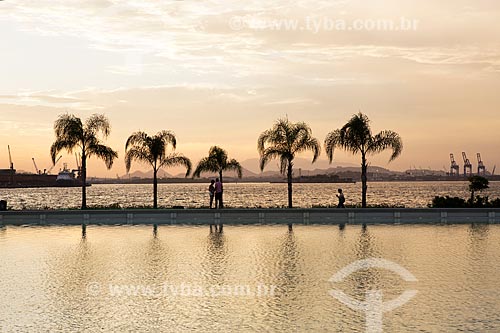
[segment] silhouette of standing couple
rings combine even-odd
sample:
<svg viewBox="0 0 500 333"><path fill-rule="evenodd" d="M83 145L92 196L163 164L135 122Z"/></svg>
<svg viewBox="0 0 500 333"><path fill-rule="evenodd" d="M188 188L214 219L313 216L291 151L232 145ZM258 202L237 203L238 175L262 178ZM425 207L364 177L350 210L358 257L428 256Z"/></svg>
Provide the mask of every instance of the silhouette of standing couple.
<svg viewBox="0 0 500 333"><path fill-rule="evenodd" d="M223 202L222 198L223 188L222 182L217 177L216 180L211 180L211 183L208 188L210 200L210 209L214 208L213 207L213 203L215 197L215 209L219 208L220 209L224 208L223 207Z"/></svg>

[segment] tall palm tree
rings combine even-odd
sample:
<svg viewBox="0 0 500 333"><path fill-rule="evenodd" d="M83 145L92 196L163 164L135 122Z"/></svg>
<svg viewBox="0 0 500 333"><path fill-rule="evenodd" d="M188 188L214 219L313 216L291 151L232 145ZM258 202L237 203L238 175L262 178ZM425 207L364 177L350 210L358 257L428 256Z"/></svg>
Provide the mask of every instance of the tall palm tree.
<svg viewBox="0 0 500 333"><path fill-rule="evenodd" d="M260 156L260 168L262 172L265 166L270 160L275 158L280 160L280 170L282 174L287 174L288 190L288 207L293 208L292 195L293 162L296 155L303 152L309 151L313 151L313 157L312 164L316 161L320 154L321 149L318 140L312 136L312 131L308 125L303 122L293 123L286 118L277 120L272 128L263 132L258 139L258 149Z"/></svg>
<svg viewBox="0 0 500 333"><path fill-rule="evenodd" d="M86 193L87 159L93 156L96 156L104 161L109 170L112 166L114 161L118 156L117 152L102 143L99 138L100 134L104 139L109 136L111 127L108 119L103 115L95 114L91 116L83 123L81 119L71 114L63 114L55 121L54 128L56 139L52 145L50 150L52 161L54 164L59 151L66 150L70 153L75 149L81 149L81 167L82 195L82 203L81 208L86 210Z"/></svg>
<svg viewBox="0 0 500 333"><path fill-rule="evenodd" d="M151 165L153 169L153 183L154 199L153 208L158 208L158 197L157 190L158 186L157 175L158 171L162 168L174 166L186 166L186 177L190 174L192 166L190 160L186 157L180 154L174 153L167 154L167 149L170 144L172 146L172 150L176 150L176 139L174 134L170 131L164 130L151 137L147 133L140 131L134 133L127 139L125 147L126 152L125 159L126 169L129 173L133 160Z"/></svg>
<svg viewBox="0 0 500 333"><path fill-rule="evenodd" d="M385 130L373 136L371 131L369 118L360 112L352 117L343 127L328 134L324 143L326 152L331 163L333 159L334 148L340 148L355 154L360 153L362 158L361 169L362 193L362 207L366 209L367 179L367 171L368 165L366 156L382 152L387 149L392 149L392 153L389 162L394 160L401 154L403 147L402 139L397 133L389 130Z"/></svg>
<svg viewBox="0 0 500 333"><path fill-rule="evenodd" d="M223 171L236 171L238 178L242 178L242 168L240 164L237 160L233 159L229 159L227 152L223 149L217 146L212 146L209 151L208 157L202 158L199 162L193 174L193 178L196 177L200 177L202 172L210 172L217 173L219 176L220 182L223 183ZM220 208L223 208L223 201L221 196L221 201Z"/></svg>

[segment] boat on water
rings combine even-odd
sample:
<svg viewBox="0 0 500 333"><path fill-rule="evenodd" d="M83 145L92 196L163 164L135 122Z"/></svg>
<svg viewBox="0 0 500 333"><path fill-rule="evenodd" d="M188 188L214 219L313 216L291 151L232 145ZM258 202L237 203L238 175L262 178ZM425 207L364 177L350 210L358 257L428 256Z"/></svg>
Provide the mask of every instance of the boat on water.
<svg viewBox="0 0 500 333"><path fill-rule="evenodd" d="M79 170L70 170L65 163L62 170L57 175L45 174L23 173L17 173L15 169L0 169L0 188L29 188L52 187L82 187L82 182L79 174ZM91 185L87 183L87 187Z"/></svg>
<svg viewBox="0 0 500 333"><path fill-rule="evenodd" d="M79 174L80 170L69 170L66 164L64 164L64 168L58 173L56 180L57 187L69 187L82 186L82 182ZM89 182L88 184L87 182L86 186L90 186Z"/></svg>

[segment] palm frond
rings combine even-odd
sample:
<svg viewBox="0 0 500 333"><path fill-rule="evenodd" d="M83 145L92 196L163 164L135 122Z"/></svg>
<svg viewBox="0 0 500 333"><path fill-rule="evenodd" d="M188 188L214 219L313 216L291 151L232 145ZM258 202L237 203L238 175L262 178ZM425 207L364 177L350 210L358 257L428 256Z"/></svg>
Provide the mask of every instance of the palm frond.
<svg viewBox="0 0 500 333"><path fill-rule="evenodd" d="M300 126L296 126L299 124L294 124L291 129L290 138L287 140L290 140L290 149L292 152L296 152L300 150L302 145L311 137L310 133L307 128L304 128Z"/></svg>
<svg viewBox="0 0 500 333"><path fill-rule="evenodd" d="M209 150L209 156L200 160L193 174L193 178L198 177L204 172L208 172L219 173L226 170L235 170L238 174L239 178L241 178L241 167L238 162L234 159L229 160L227 152L223 148L216 146L212 146Z"/></svg>
<svg viewBox="0 0 500 333"><path fill-rule="evenodd" d="M330 164L333 160L333 156L335 148L339 148L343 147L341 132L338 128L337 130L334 131L329 133L326 138L324 144L325 150L327 154Z"/></svg>
<svg viewBox="0 0 500 333"><path fill-rule="evenodd" d="M257 149L260 155L261 154L264 152L266 142L270 141L269 139L271 131L272 130L267 130L260 134L257 144Z"/></svg>
<svg viewBox="0 0 500 333"><path fill-rule="evenodd" d="M211 157L206 157L204 158L203 158L199 161L195 170L193 173L193 178L199 178L201 175L201 173L208 172L212 172L216 173L220 171L220 169L215 160L210 158Z"/></svg>
<svg viewBox="0 0 500 333"><path fill-rule="evenodd" d="M293 158L289 160L289 158L285 155L281 155L280 158L280 173L285 176L289 163L292 167L293 165Z"/></svg>
<svg viewBox="0 0 500 333"><path fill-rule="evenodd" d="M231 159L226 165L225 170L231 170L236 171L238 178L242 178L242 167L238 161L234 159Z"/></svg>
<svg viewBox="0 0 500 333"><path fill-rule="evenodd" d="M225 164L227 163L228 155L226 151L220 147L216 146L214 146L210 148L209 153L209 158L214 161L218 165L220 169L223 169Z"/></svg>
<svg viewBox="0 0 500 333"><path fill-rule="evenodd" d="M166 147L170 144L175 151L176 147L176 143L177 143L175 135L172 131L166 130L165 130L158 132L153 138L153 140L159 140L163 142L165 147Z"/></svg>
<svg viewBox="0 0 500 333"><path fill-rule="evenodd" d="M320 156L321 152L321 146L319 142L316 138L309 138L306 140L302 141L298 147L297 148L296 153L299 153L307 151L311 151L313 152L313 156L312 163L316 162L317 158Z"/></svg>
<svg viewBox="0 0 500 333"><path fill-rule="evenodd" d="M395 159L401 154L403 147L402 138L395 132L387 130L381 132L374 136L368 147L367 151L370 153L378 153L383 151L387 149L392 149L393 152L391 156L389 161L393 161Z"/></svg>
<svg viewBox="0 0 500 333"><path fill-rule="evenodd" d="M147 145L148 137L147 133L146 133L142 131L137 131L128 137L127 142L126 140L125 150L132 146L138 147Z"/></svg>
<svg viewBox="0 0 500 333"><path fill-rule="evenodd" d="M147 149L147 147L132 147L127 150L125 156L125 162L127 173L130 171L132 163L135 160L139 162L145 163L149 163L150 165L154 167L154 161L149 153Z"/></svg>
<svg viewBox="0 0 500 333"><path fill-rule="evenodd" d="M346 149L353 151L354 154L367 145L372 136L371 131L369 118L365 115L361 113L353 115L346 125L341 130Z"/></svg>
<svg viewBox="0 0 500 333"><path fill-rule="evenodd" d="M260 170L263 171L265 167L269 162L270 160L275 159L281 159L282 157L286 158L290 155L287 152L281 149L274 147L267 147L260 155Z"/></svg>
<svg viewBox="0 0 500 333"><path fill-rule="evenodd" d="M111 148L102 144L94 144L96 145L91 145L87 147L87 151L88 157L90 157L94 155L104 161L107 168L111 169L115 159L118 158L118 153Z"/></svg>
<svg viewBox="0 0 500 333"><path fill-rule="evenodd" d="M159 168L164 168L174 166L182 166L186 167L186 178L191 172L192 168L192 164L189 158L186 157L180 154L176 154L174 153L167 156L162 160L160 161Z"/></svg>
<svg viewBox="0 0 500 333"><path fill-rule="evenodd" d="M271 129L265 131L259 136L258 141L258 150L261 154L265 149L266 144L270 146L274 146L279 147L284 150L290 148L290 144L289 140L290 134L291 129L290 128L292 124L285 118L281 118L283 119L278 119Z"/></svg>
<svg viewBox="0 0 500 333"><path fill-rule="evenodd" d="M80 119L75 116L71 114L61 114L54 124L54 131L57 139L68 142L76 142L83 141L84 137L84 132L82 123Z"/></svg>
<svg viewBox="0 0 500 333"><path fill-rule="evenodd" d="M280 168L282 173L284 173L288 163L294 159L296 154L307 151L313 151L313 164L320 155L321 148L317 139L313 137L311 128L305 122L292 123L287 118L283 118L277 120L271 129L267 130L260 135L258 141L258 150L261 156L260 163L261 171L272 158L280 159Z"/></svg>
<svg viewBox="0 0 500 333"><path fill-rule="evenodd" d="M85 124L84 131L90 135L97 135L101 133L105 139L110 135L111 127L109 120L105 115L99 114L93 114L86 120Z"/></svg>
<svg viewBox="0 0 500 333"><path fill-rule="evenodd" d="M69 141L64 139L56 139L56 141L51 145L50 152L51 157L53 164L55 164L58 153L63 150L67 150L71 154L76 145L77 147L77 142L73 141Z"/></svg>
<svg viewBox="0 0 500 333"><path fill-rule="evenodd" d="M168 146L171 145L173 150L175 150L177 142L173 131L163 130L151 137L146 133L142 131L136 132L129 136L125 145L126 153L125 160L128 171L133 160L150 163L154 169L159 170L161 167L162 163L167 163L163 166L168 166L168 159L179 156L174 154L167 155Z"/></svg>

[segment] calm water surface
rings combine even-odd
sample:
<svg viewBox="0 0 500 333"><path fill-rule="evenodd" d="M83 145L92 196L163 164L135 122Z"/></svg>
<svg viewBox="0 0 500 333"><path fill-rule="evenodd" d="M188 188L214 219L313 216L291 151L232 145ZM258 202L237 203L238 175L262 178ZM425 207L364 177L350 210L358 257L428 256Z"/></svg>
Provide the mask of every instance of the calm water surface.
<svg viewBox="0 0 500 333"><path fill-rule="evenodd" d="M384 302L395 298L408 289L418 290L417 295L403 306L383 315L384 332L500 332L500 226L373 226L364 231L353 225L342 231L330 226L297 226L291 234L282 226L226 226L224 234L210 234L207 227L161 226L155 238L148 226L89 227L84 239L79 227L9 227L0 229L0 332L97 332L102 331L125 332L230 332L365 332L365 313L350 309L328 294L333 287L362 302L367 290L375 289L384 291ZM405 282L397 274L381 269L362 269L339 283L328 282L331 276L350 263L367 258L384 258L405 267L417 278L418 282ZM259 286L273 286L275 294L211 294L205 292L224 286L246 286L254 291ZM140 287L137 292L117 294L113 286ZM177 294L160 292L166 285L177 289Z"/></svg>
<svg viewBox="0 0 500 333"><path fill-rule="evenodd" d="M374 205L378 204L405 207L426 207L435 195L447 195L468 198L467 182L375 182L369 184L368 203ZM15 209L28 208L34 209L79 207L81 200L81 188L43 188L41 189L0 189L0 198L8 200L10 207ZM238 184L225 184L225 201L227 207L281 207L287 205L287 184L251 183L240 183ZM294 205L298 207L325 206L337 205L337 200L335 196L339 187L343 187L348 205L361 204L361 183L355 184L294 184ZM88 189L88 205L103 205L118 204L125 207L152 205L152 185L94 185ZM208 184L159 184L159 205L167 207L180 206L199 208L208 205ZM490 189L481 194L495 198L500 197L500 182L490 182Z"/></svg>

